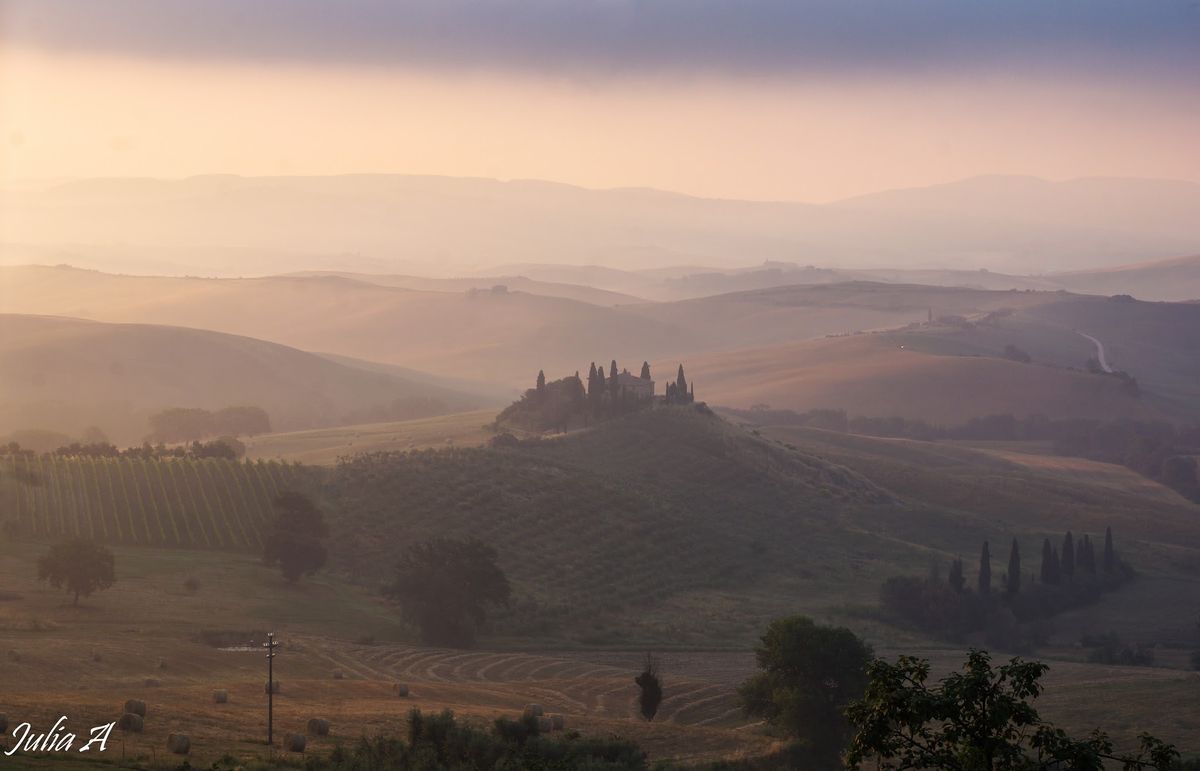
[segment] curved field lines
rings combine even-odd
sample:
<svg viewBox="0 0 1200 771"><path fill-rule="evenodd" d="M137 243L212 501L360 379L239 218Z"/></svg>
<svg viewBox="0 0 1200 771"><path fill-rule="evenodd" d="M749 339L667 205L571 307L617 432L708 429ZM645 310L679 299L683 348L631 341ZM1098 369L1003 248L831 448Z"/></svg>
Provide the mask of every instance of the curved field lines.
<svg viewBox="0 0 1200 771"><path fill-rule="evenodd" d="M313 643L321 656L353 677L404 683L418 690L420 685L448 684L468 686L492 703L497 697L517 711L527 702L541 703L548 712L602 718L640 720L637 702L638 690L633 680L638 669L588 660L585 653L559 655L525 652L470 651L406 646L376 646L344 645L329 640ZM721 676L715 679L683 674L664 678L665 693L654 723L731 728L747 724L737 705L736 686L741 677L731 677L719 667L713 668ZM687 654L692 661L714 654L699 654Z"/></svg>

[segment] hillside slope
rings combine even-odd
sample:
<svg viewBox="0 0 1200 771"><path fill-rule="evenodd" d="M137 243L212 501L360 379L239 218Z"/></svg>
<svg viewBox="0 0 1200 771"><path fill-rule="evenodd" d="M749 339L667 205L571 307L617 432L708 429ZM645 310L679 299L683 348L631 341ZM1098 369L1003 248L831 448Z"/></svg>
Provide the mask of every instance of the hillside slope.
<svg viewBox="0 0 1200 771"><path fill-rule="evenodd" d="M385 407L400 399L432 400L446 412L472 406L471 397L446 389L335 363L319 356L261 340L193 329L139 324L108 324L69 318L0 314L0 434L27 428L52 429L77 437L86 426L97 425L112 441L124 444L139 443L149 431L148 415L168 407L199 407L209 409L246 405L264 408L276 430L343 424L348 415L374 406Z"/></svg>
<svg viewBox="0 0 1200 771"><path fill-rule="evenodd" d="M1200 254L1183 257L1130 264L1098 269L1057 274L1051 277L1055 282L1073 291L1108 295L1129 294L1144 300L1177 301L1200 300Z"/></svg>

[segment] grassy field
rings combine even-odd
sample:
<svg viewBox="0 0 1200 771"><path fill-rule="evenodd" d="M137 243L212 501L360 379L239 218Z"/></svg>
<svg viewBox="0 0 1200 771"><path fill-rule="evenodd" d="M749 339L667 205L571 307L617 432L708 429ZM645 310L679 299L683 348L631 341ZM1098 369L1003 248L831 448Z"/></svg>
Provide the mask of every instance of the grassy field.
<svg viewBox="0 0 1200 771"><path fill-rule="evenodd" d="M495 419L497 410L480 410L415 420L354 425L342 427L260 435L246 439L247 457L251 459L294 461L310 465L334 466L339 457L378 451L404 451L452 446L468 447L481 445L494 434L484 427Z"/></svg>

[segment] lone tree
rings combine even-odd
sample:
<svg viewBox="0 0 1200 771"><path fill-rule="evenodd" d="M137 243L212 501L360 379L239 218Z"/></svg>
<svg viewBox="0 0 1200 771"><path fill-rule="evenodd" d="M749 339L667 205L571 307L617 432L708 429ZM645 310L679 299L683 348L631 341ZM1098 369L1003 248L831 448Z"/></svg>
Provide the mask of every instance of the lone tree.
<svg viewBox="0 0 1200 771"><path fill-rule="evenodd" d="M426 644L469 647L474 644L478 628L485 622L487 605L507 606L511 597L511 588L506 576L496 563L497 555L494 549L475 538L456 539L440 537L409 546L403 553L397 565L394 582L384 589L385 594L398 602L404 615L419 627L422 639Z"/></svg>
<svg viewBox="0 0 1200 771"><path fill-rule="evenodd" d="M643 671L635 679L635 683L640 687L639 706L642 716L648 721L652 721L662 700L663 692L661 680L658 675L658 660L649 653L647 653Z"/></svg>
<svg viewBox="0 0 1200 771"><path fill-rule="evenodd" d="M62 588L73 595L73 605L77 606L80 596L87 597L97 591L109 588L115 581L115 560L113 554L106 548L88 539L76 538L57 543L38 559L38 579L48 581L55 589Z"/></svg>
<svg viewBox="0 0 1200 771"><path fill-rule="evenodd" d="M1014 537L1011 548L1006 579L1006 593L1011 596L1019 593L1021 580L1021 563L1018 542Z"/></svg>
<svg viewBox="0 0 1200 771"><path fill-rule="evenodd" d="M872 659L872 649L849 629L819 625L805 616L791 616L772 622L755 651L760 670L739 687L740 701L747 715L763 717L778 731L806 741L814 756L827 762L835 760L850 735L850 726L841 712L845 705L862 694L867 684L867 669Z"/></svg>
<svg viewBox="0 0 1200 771"><path fill-rule="evenodd" d="M981 551L979 570L977 582L978 591L981 596L989 595L991 590L991 573L989 543L984 540Z"/></svg>
<svg viewBox="0 0 1200 771"><path fill-rule="evenodd" d="M952 771L973 771L985 769L1075 769L1079 771L1103 771L1106 761L1121 764L1124 769L1170 769L1179 756L1173 747L1147 734L1140 735L1141 751L1136 755L1116 755L1109 737L1099 730L1082 740L1072 739L1065 732L1042 720L1030 702L1044 691L1040 680L1049 667L1041 662L1024 662L1016 658L994 670L987 651L971 650L962 671L951 675L935 686L928 685L930 662L902 655L894 665L881 659L871 663L865 697L847 706L846 715L856 730L846 754L846 767L882 769L946 769Z"/></svg>
<svg viewBox="0 0 1200 771"><path fill-rule="evenodd" d="M275 498L273 503L276 513L272 532L267 536L264 547L264 561L269 565L278 564L285 579L290 583L295 583L303 575L310 576L326 564L327 552L322 542L328 535L328 529L321 513L307 496L293 491L285 491Z"/></svg>

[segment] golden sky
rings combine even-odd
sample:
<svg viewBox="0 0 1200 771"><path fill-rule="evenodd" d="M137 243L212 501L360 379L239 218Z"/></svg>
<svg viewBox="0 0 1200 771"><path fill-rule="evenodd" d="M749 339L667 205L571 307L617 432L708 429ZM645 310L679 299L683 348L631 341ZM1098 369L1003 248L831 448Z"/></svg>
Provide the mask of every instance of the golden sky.
<svg viewBox="0 0 1200 771"><path fill-rule="evenodd" d="M481 64L463 68L329 56L276 58L235 55L180 56L77 45L36 45L0 38L0 169L8 180L46 177L319 174L378 172L549 179L591 187L646 186L717 197L826 201L887 188L924 185L987 173L1029 174L1054 179L1099 175L1200 179L1200 96L1183 81L1109 67L1101 72L1009 61L984 67L824 68L807 73L802 66L734 68L651 68L618 72Z"/></svg>

